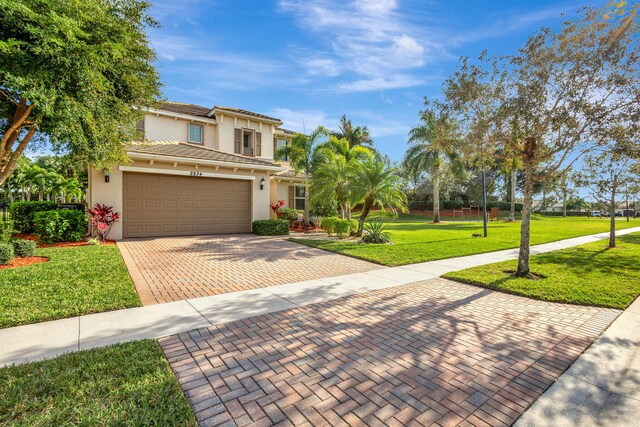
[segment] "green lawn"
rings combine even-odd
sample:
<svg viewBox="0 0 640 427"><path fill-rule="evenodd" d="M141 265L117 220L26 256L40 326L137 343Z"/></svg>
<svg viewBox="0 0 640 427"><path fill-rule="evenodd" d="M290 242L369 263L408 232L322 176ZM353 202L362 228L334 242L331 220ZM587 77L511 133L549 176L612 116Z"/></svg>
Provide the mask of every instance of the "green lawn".
<svg viewBox="0 0 640 427"><path fill-rule="evenodd" d="M401 215L395 220L388 220L386 225L394 244L390 245L363 244L355 242L329 241L296 238L291 240L298 243L331 251L389 266L395 266L487 252L518 247L519 243L520 222L511 223L503 222L489 223L489 238L471 237L476 233L482 233L482 224L477 222L452 222L437 224L431 224L423 217L412 215ZM573 217L568 218L532 216L532 238L530 242L534 245L579 236L608 231L609 223L608 218L595 218ZM617 229L640 226L640 219L633 219L628 223L623 218L617 221Z"/></svg>
<svg viewBox="0 0 640 427"><path fill-rule="evenodd" d="M37 249L36 255L50 258L49 262L11 269L0 270L0 328L117 309L140 306L140 301L118 249L116 245L87 246Z"/></svg>
<svg viewBox="0 0 640 427"><path fill-rule="evenodd" d="M4 368L0 369L0 425L7 426L51 426L74 425L99 426L123 425L196 426L196 421L188 403L158 344L153 339L130 343L65 355L51 360Z"/></svg>
<svg viewBox="0 0 640 427"><path fill-rule="evenodd" d="M625 309L640 293L640 232L617 238L618 248L607 249L608 241L600 241L568 249L532 256L530 266L532 272L545 277L535 280L515 277L505 271L515 271L517 261L509 261L472 268L456 272L448 273L444 277L519 295L549 301Z"/></svg>

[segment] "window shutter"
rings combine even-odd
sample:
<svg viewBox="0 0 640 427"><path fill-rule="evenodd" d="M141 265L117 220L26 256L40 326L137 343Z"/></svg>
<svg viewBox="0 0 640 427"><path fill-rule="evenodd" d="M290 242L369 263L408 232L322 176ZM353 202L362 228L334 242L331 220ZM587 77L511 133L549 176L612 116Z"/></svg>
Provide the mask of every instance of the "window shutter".
<svg viewBox="0 0 640 427"><path fill-rule="evenodd" d="M256 132L255 135L255 156L261 157L261 134L260 132Z"/></svg>
<svg viewBox="0 0 640 427"><path fill-rule="evenodd" d="M278 147L277 146L277 140L275 136L274 135L273 142L273 156L274 160L277 160L277 155L276 155Z"/></svg>
<svg viewBox="0 0 640 427"><path fill-rule="evenodd" d="M242 151L242 129L234 129L234 152L237 153L241 153Z"/></svg>
<svg viewBox="0 0 640 427"><path fill-rule="evenodd" d="M289 208L294 209L295 209L295 197L294 199L295 192L295 188L294 186L290 186L288 187L289 197Z"/></svg>

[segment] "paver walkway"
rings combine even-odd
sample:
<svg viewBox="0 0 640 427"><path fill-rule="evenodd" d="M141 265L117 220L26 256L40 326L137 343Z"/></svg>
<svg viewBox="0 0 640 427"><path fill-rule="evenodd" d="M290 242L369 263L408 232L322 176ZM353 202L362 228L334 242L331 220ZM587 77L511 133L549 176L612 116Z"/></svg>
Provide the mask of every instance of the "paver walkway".
<svg viewBox="0 0 640 427"><path fill-rule="evenodd" d="M350 295L374 291L434 278L451 271L516 258L519 251L512 249L496 252L415 264L399 267L377 269L365 272L294 283L149 306L81 316L29 325L0 329L0 366L50 358L65 353L147 338L157 338L218 324L335 299ZM534 246L530 249L532 254L547 252L608 238L607 232ZM618 235L640 231L640 227L618 231Z"/></svg>
<svg viewBox="0 0 640 427"><path fill-rule="evenodd" d="M232 425L245 426L265 426L280 423L297 426L456 425L509 426L600 334L620 311L541 302L441 279L433 280L344 298L214 326L159 339L160 343L202 426Z"/></svg>
<svg viewBox="0 0 640 427"><path fill-rule="evenodd" d="M380 265L293 243L280 238L268 238L244 234L238 235L199 236L125 240L118 243L143 305L148 305L253 289L287 283L318 279L324 277L381 269Z"/></svg>
<svg viewBox="0 0 640 427"><path fill-rule="evenodd" d="M560 378L556 383L543 394L517 422L516 427L533 427L551 425L555 427L628 426L640 426L640 298L633 303Z"/></svg>

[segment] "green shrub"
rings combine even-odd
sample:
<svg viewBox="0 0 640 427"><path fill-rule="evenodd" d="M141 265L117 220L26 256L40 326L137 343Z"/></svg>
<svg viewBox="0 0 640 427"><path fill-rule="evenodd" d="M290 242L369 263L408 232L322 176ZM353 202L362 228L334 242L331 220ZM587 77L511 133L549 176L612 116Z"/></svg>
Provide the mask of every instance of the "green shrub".
<svg viewBox="0 0 640 427"><path fill-rule="evenodd" d="M19 257L24 258L30 257L34 255L36 248L36 243L31 240L15 239L11 241L14 251L15 256Z"/></svg>
<svg viewBox="0 0 640 427"><path fill-rule="evenodd" d="M13 260L14 256L14 249L12 244L8 243L0 243L0 264L7 264Z"/></svg>
<svg viewBox="0 0 640 427"><path fill-rule="evenodd" d="M35 227L37 235L42 242L49 243L68 241L69 242L81 241L87 232L87 220L84 212L76 210L51 210L53 211L37 212L35 215Z"/></svg>
<svg viewBox="0 0 640 427"><path fill-rule="evenodd" d="M0 221L0 243L9 243L12 237L15 232L14 224L13 221L8 220L4 222Z"/></svg>
<svg viewBox="0 0 640 427"><path fill-rule="evenodd" d="M290 225L289 221L281 219L271 219L269 220L257 220L252 223L252 229L254 234L261 236L267 236L288 235Z"/></svg>
<svg viewBox="0 0 640 427"><path fill-rule="evenodd" d="M91 237L87 239L87 244L91 246L95 246L100 244L102 242L97 238Z"/></svg>
<svg viewBox="0 0 640 427"><path fill-rule="evenodd" d="M278 218L278 219L285 220L290 222L296 220L297 220L299 211L296 210L291 208L283 207L278 210L277 214Z"/></svg>
<svg viewBox="0 0 640 427"><path fill-rule="evenodd" d="M373 220L364 225L364 231L362 241L366 243L382 244L391 242L390 234L385 231L385 226L383 222L378 219Z"/></svg>
<svg viewBox="0 0 640 427"><path fill-rule="evenodd" d="M335 222L339 220L339 218L337 217L326 217L322 219L321 224L321 228L323 229L330 235L334 232L334 228Z"/></svg>
<svg viewBox="0 0 640 427"><path fill-rule="evenodd" d="M351 226L350 221L346 219L339 219L334 223L333 228L334 232L341 238L345 237L344 236L349 234Z"/></svg>
<svg viewBox="0 0 640 427"><path fill-rule="evenodd" d="M9 208L9 212L14 222L15 230L20 233L31 234L35 232L35 215L37 212L50 211L58 209L58 204L54 202L44 201L32 201L30 202L15 202L10 204Z"/></svg>
<svg viewBox="0 0 640 427"><path fill-rule="evenodd" d="M338 215L337 206L336 201L331 201L321 204L315 204L311 207L309 211L309 215L315 217L334 217Z"/></svg>

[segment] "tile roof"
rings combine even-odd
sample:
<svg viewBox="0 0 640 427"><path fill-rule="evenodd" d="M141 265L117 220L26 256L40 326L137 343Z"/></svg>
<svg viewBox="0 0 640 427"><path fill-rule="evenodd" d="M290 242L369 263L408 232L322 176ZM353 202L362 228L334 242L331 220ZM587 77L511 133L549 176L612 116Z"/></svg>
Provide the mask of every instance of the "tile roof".
<svg viewBox="0 0 640 427"><path fill-rule="evenodd" d="M275 129L277 130L275 131L279 131L285 133L283 134L294 135L296 132L283 128L279 127Z"/></svg>
<svg viewBox="0 0 640 427"><path fill-rule="evenodd" d="M305 178L305 174L303 173L296 173L294 170L288 169L281 171L274 174L274 176L286 178Z"/></svg>
<svg viewBox="0 0 640 427"><path fill-rule="evenodd" d="M162 155L206 160L260 166L278 167L278 164L267 160L224 152L187 143L171 141L147 141L149 142L135 143L131 144L127 151L137 153Z"/></svg>
<svg viewBox="0 0 640 427"><path fill-rule="evenodd" d="M230 107L222 106L215 106L213 110L221 110L255 117L273 121L281 122L281 120L277 118L272 117L242 109Z"/></svg>
<svg viewBox="0 0 640 427"><path fill-rule="evenodd" d="M157 109L171 112L199 117L208 117L208 114L211 110L211 108L191 104L175 102L163 102ZM216 118L209 117L214 120Z"/></svg>

